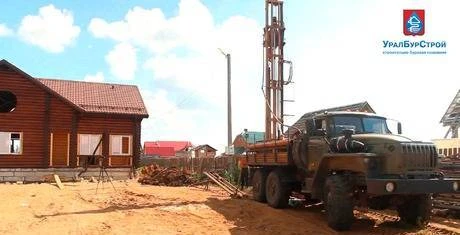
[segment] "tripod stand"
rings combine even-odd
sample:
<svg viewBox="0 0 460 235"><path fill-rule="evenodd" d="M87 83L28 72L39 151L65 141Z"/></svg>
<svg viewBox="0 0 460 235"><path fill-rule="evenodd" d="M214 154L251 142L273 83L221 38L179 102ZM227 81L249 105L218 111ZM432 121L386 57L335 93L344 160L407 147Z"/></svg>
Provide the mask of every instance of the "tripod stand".
<svg viewBox="0 0 460 235"><path fill-rule="evenodd" d="M103 186L105 178L106 176L107 178L111 184L115 192L116 190L116 189L113 183L111 178L108 173L104 164L104 156L98 156L98 158L100 169L99 173L97 186L96 189L96 194L97 194L99 186L99 183L101 183L102 189L104 188Z"/></svg>

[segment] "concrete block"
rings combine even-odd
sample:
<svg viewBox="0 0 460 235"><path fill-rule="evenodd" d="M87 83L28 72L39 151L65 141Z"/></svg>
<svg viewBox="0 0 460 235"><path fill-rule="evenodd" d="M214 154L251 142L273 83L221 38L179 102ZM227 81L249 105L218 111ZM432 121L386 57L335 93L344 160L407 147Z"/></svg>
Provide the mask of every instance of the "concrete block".
<svg viewBox="0 0 460 235"><path fill-rule="evenodd" d="M3 181L11 182L24 181L24 177L14 176L10 177L3 177Z"/></svg>
<svg viewBox="0 0 460 235"><path fill-rule="evenodd" d="M66 181L75 179L79 172L83 171L83 168L79 167L80 168L0 168L0 181L17 182L15 181L36 182L43 182L45 177L54 174L61 176L61 180L65 179ZM106 168L107 171L110 177L114 178L116 180L122 180L129 179L131 174L131 168ZM88 168L87 171L80 177L87 178L94 177L98 178L100 171L100 167L94 168Z"/></svg>
<svg viewBox="0 0 460 235"><path fill-rule="evenodd" d="M31 171L16 171L15 173L14 171L14 176L18 176L31 177L35 176L35 172Z"/></svg>
<svg viewBox="0 0 460 235"><path fill-rule="evenodd" d="M0 172L0 176L2 177L7 176L14 176L14 172Z"/></svg>
<svg viewBox="0 0 460 235"><path fill-rule="evenodd" d="M31 168L22 168L20 169L16 169L16 171L30 172L34 170Z"/></svg>
<svg viewBox="0 0 460 235"><path fill-rule="evenodd" d="M24 181L27 182L43 182L45 181L43 177L35 176L30 176L28 177L24 177Z"/></svg>
<svg viewBox="0 0 460 235"><path fill-rule="evenodd" d="M48 172L53 171L49 169L51 168L38 168L37 167L36 172Z"/></svg>

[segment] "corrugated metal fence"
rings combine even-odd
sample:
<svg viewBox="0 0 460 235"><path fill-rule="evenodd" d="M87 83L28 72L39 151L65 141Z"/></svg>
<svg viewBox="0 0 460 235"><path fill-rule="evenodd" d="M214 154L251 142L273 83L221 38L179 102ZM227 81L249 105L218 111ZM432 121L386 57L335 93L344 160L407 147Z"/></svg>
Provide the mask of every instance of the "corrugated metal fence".
<svg viewBox="0 0 460 235"><path fill-rule="evenodd" d="M243 156L228 156L212 158L172 158L162 159L145 156L141 157L141 166L153 164L157 164L163 167L176 167L182 169L186 169L192 172L196 172L201 173L204 171L219 170L226 169L230 168L233 163L236 168L238 162L238 158Z"/></svg>

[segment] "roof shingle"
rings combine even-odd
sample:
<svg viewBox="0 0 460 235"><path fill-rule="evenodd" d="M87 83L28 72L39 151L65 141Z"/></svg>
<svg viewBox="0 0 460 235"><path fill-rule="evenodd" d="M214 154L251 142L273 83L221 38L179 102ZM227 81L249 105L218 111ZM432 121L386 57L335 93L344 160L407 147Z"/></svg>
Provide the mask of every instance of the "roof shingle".
<svg viewBox="0 0 460 235"><path fill-rule="evenodd" d="M124 114L133 115L148 116L148 113L143 102L140 92L136 86L115 84L88 82L38 78L36 79L50 89L54 91L65 99L86 112L95 113Z"/></svg>

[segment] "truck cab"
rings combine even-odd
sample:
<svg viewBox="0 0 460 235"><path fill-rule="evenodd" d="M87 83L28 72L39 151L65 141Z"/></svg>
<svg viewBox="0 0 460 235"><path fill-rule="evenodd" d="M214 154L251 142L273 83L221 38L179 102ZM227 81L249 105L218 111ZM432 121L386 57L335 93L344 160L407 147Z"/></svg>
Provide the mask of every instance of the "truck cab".
<svg viewBox="0 0 460 235"><path fill-rule="evenodd" d="M357 206L380 210L394 208L398 211L400 218L413 225L425 225L429 219L431 210L433 193L457 192L459 181L452 179L444 179L442 174L437 170L438 155L435 145L430 142L414 141L401 135L401 124L398 122L398 133L394 134L389 130L386 118L375 114L352 112L330 112L317 115L306 122L306 133L297 140L293 141L293 148L302 148L301 144L308 144L302 149L306 149L307 153L302 155L299 150L293 152L292 156L298 168L304 169L305 179L302 185L302 192L308 194L313 198L320 199L325 203L330 225L339 230L349 227L353 217L353 208Z"/></svg>

